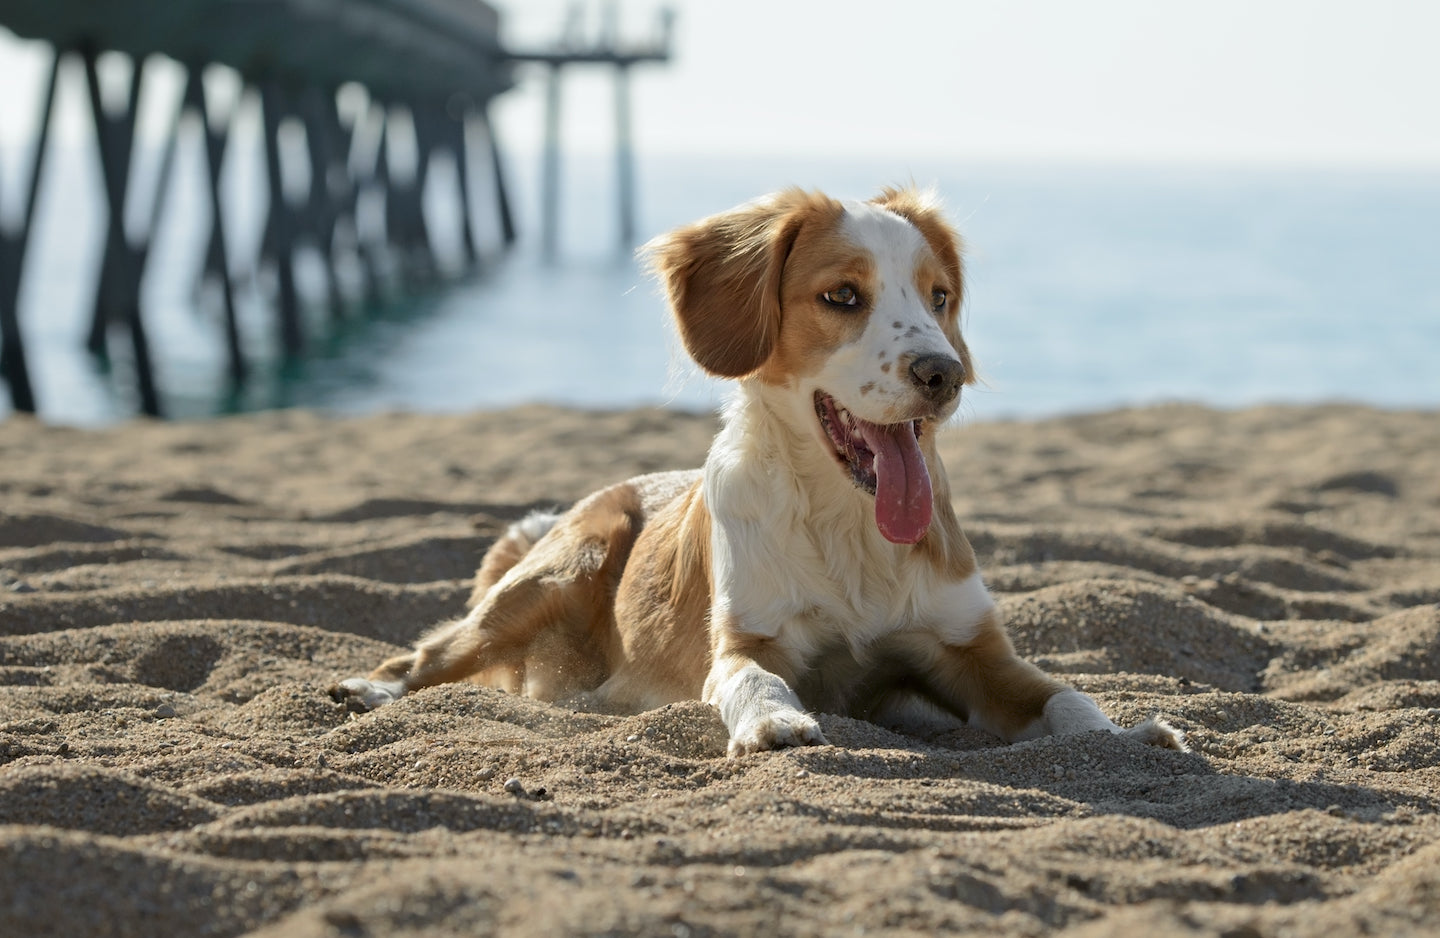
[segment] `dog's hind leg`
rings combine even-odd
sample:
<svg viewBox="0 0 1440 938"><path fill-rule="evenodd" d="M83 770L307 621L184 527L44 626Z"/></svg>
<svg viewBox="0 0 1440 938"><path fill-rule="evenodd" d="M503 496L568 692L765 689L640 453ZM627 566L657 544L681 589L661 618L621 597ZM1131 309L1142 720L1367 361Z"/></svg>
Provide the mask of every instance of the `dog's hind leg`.
<svg viewBox="0 0 1440 938"><path fill-rule="evenodd" d="M476 573L475 582L467 606L472 609L479 604L492 587L532 549L556 524L563 516L555 512L534 511L521 520L509 526L504 534L494 542L486 552Z"/></svg>
<svg viewBox="0 0 1440 938"><path fill-rule="evenodd" d="M474 585L466 607L474 609L507 572L522 560L527 553L552 529L562 516L556 512L536 511L530 513L521 520L509 526L506 531L486 552L476 573ZM470 682L518 693L524 690L526 682L525 665L521 662L476 671L467 678Z"/></svg>
<svg viewBox="0 0 1440 938"><path fill-rule="evenodd" d="M559 627L567 636L559 642L542 642L545 660L536 662L542 672L564 669L572 681L589 682L604 671L607 635L613 635L613 595L640 523L633 494L620 485L593 496L559 519L525 552L491 561L503 542L497 542L482 564L480 577L497 577L465 618L436 628L416 644L415 651L389 659L364 678L350 678L330 688L331 696L355 710L375 709L419 688L471 678L479 673L522 667L538 636ZM552 674L546 690L556 687Z"/></svg>

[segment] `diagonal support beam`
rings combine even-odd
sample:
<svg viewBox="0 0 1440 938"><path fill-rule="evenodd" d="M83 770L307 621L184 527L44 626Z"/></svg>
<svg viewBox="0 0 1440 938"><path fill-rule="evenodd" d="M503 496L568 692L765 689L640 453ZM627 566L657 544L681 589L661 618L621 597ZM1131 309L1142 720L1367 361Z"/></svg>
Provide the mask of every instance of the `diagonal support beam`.
<svg viewBox="0 0 1440 938"><path fill-rule="evenodd" d="M349 161L354 170L355 181L350 208L355 224L357 247L365 277L367 298L373 304L381 301L385 293L382 274L385 250L388 240L388 219L381 215L378 230L369 231L361 228L360 200L388 193L389 185L387 108L380 102L371 100L352 128Z"/></svg>
<svg viewBox="0 0 1440 938"><path fill-rule="evenodd" d="M150 416L163 415L149 345L140 306L140 289L149 252L150 235L159 216L173 159L178 111L171 126L154 193L155 201L147 229L133 245L125 229L130 171L134 153L136 117L144 80L146 59L134 59L128 93L114 111L106 106L99 81L97 49L91 44L81 48L107 197L108 217L106 246L88 346L92 352L104 358L110 324L122 325L130 336L141 411Z"/></svg>
<svg viewBox="0 0 1440 938"><path fill-rule="evenodd" d="M434 277L438 267L423 212L423 195L427 182L431 159L437 140L434 113L428 106L417 101L409 101L406 106L409 113L415 160L409 179L397 179L393 172L387 174L387 223L391 239L400 252L402 276L413 283L422 284ZM387 119L388 133L394 134L393 117Z"/></svg>
<svg viewBox="0 0 1440 938"><path fill-rule="evenodd" d="M119 318L119 309L123 302L123 281L127 264L127 240L124 228L124 207L128 190L138 98L143 79L144 60L134 62L128 93L116 112L112 113L106 106L100 86L97 63L99 52L92 44L81 49L101 165L108 210L107 236L87 347L95 354L104 356L106 352L105 334L109 323Z"/></svg>
<svg viewBox="0 0 1440 938"><path fill-rule="evenodd" d="M236 100L229 113L222 118L212 111L205 122L204 135L206 142L207 164L214 168L212 187L217 185L231 139L231 129L243 97L243 93ZM222 271L222 260L228 261L228 255L223 253L219 243L223 236L223 232L218 231L219 217L212 212L211 226L208 238L202 277L213 275L220 278ZM203 91L203 79L200 92L197 96L187 82L186 97L187 105L199 113L202 106L209 111L208 95ZM192 74L204 68L203 62L186 66ZM227 262L224 266L228 273L229 266Z"/></svg>
<svg viewBox="0 0 1440 938"><path fill-rule="evenodd" d="M280 125L286 114L287 96L279 83L271 79L261 86L266 162L269 190L269 218L266 230L271 238L270 247L275 258L278 283L278 312L282 350L287 359L294 361L304 353L305 342L294 271L296 228L294 214L285 195L279 143Z"/></svg>
<svg viewBox="0 0 1440 938"><path fill-rule="evenodd" d="M351 182L346 164L343 129L339 128L335 90L311 89L304 96L302 105L308 154L311 167L306 220L310 235L315 241L326 273L332 318L338 320L344 317L344 300L336 264L336 231L350 194Z"/></svg>
<svg viewBox="0 0 1440 938"><path fill-rule="evenodd" d="M473 228L471 190L471 163L467 137L469 109L467 105L457 111L447 104L445 115L446 145L452 152L456 167L459 203L461 207L461 231L463 255L466 265L473 265L478 261L479 253Z"/></svg>
<svg viewBox="0 0 1440 938"><path fill-rule="evenodd" d="M508 248L514 244L517 237L499 145L494 127L487 113L482 113L481 118L488 145L497 212L504 246Z"/></svg>
<svg viewBox="0 0 1440 938"><path fill-rule="evenodd" d="M206 272L213 272L220 278L224 307L224 328L227 351L228 374L233 387L244 383L248 370L241 343L233 282L223 220L224 216L220 185L224 155L234 114L228 115L222 124L213 123L204 86L202 65L193 64L189 67L184 101L186 107L198 114L207 166L208 188L212 218L209 255L206 264Z"/></svg>

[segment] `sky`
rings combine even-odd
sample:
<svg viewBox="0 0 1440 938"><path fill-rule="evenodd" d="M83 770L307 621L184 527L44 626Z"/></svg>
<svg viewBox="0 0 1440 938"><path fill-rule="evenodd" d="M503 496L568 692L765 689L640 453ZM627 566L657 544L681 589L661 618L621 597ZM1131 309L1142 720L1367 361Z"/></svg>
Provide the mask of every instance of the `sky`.
<svg viewBox="0 0 1440 938"><path fill-rule="evenodd" d="M668 4L678 13L672 65L637 71L634 91L637 144L644 153L908 156L992 160L1400 166L1440 169L1440 54L1440 4L1429 0L1029 0L1003 3L974 0L683 0ZM605 70L577 70L565 83L564 133L570 150L610 148L612 85ZM536 74L497 106L498 123L512 145L537 148L542 134L542 83ZM502 6L512 44L538 44L557 35L569 3L530 0ZM657 3L621 4L622 33L638 37L653 34Z"/></svg>
<svg viewBox="0 0 1440 938"><path fill-rule="evenodd" d="M953 158L959 160L1085 161L1440 168L1440 54L1440 4L1431 0L1026 0L1019 2L952 0L677 0L673 63L638 70L633 84L636 144L643 153L661 155ZM565 78L563 131L568 152L608 150L612 145L613 88L608 70L582 67ZM37 47L0 32L0 141L12 141L29 127L45 59ZM508 147L537 150L542 140L543 82L533 70L521 73L521 88L497 101L494 117ZM569 0L499 2L507 39L513 46L541 46L559 34ZM623 36L653 36L660 4L627 0L618 4ZM84 133L83 100L74 86L62 104L62 134ZM593 34L605 2L583 4Z"/></svg>

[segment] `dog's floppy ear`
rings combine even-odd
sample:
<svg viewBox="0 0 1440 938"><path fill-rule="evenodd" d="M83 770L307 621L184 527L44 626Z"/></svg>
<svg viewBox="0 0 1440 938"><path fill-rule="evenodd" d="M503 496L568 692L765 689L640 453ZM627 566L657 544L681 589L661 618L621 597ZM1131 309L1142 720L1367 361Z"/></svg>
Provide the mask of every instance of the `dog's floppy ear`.
<svg viewBox="0 0 1440 938"><path fill-rule="evenodd" d="M952 283L953 296L951 306L941 324L947 338L955 349L965 370L965 384L973 384L976 378L970 354L959 329L959 311L964 298L965 286L962 239L946 219L937 198L933 193L910 188L885 187L871 202L904 218L920 231Z"/></svg>
<svg viewBox="0 0 1440 938"><path fill-rule="evenodd" d="M765 363L778 339L781 321L781 284L784 264L808 210L825 197L791 189L710 217L660 236L640 249L655 274L662 280L684 345L696 362L713 376L744 377Z"/></svg>

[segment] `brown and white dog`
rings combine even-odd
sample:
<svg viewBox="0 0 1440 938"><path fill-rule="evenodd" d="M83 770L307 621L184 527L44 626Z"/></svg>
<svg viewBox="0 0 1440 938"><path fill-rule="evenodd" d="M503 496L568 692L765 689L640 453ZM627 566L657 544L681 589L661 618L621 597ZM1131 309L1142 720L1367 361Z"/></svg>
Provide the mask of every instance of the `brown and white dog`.
<svg viewBox="0 0 1440 938"><path fill-rule="evenodd" d="M842 201L792 188L657 238L646 250L667 291L684 346L705 371L738 381L702 471L645 475L600 491L560 515L532 515L501 536L482 561L469 614L421 639L414 652L388 660L367 677L345 680L331 691L355 709L373 709L420 687L469 678L552 701L584 694L605 710L633 712L696 697L716 706L730 734L730 755L825 741L813 710L895 723L936 707L1008 741L1091 731L1122 732L1150 744L1183 750L1182 734L1155 717L1123 732L1090 699L1016 656L954 513L934 437L975 375L957 321L964 285L958 238L926 195L890 188L869 202Z"/></svg>

